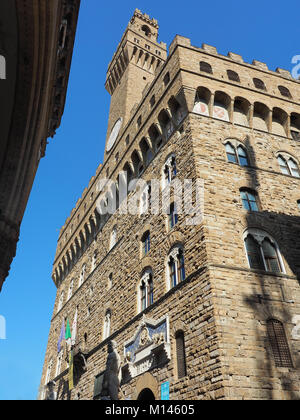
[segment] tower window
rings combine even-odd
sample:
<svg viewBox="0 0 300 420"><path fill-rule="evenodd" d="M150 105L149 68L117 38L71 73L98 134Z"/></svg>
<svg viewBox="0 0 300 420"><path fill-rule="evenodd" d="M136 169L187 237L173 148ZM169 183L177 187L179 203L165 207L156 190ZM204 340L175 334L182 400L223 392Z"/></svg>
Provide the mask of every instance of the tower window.
<svg viewBox="0 0 300 420"><path fill-rule="evenodd" d="M184 335L183 331L178 331L175 336L176 342L176 346L177 366L177 373L178 379L185 377L187 373L186 368L186 361L185 346L185 342Z"/></svg>
<svg viewBox="0 0 300 420"><path fill-rule="evenodd" d="M213 74L212 68L210 64L206 62L202 61L200 63L200 71L210 74Z"/></svg>
<svg viewBox="0 0 300 420"><path fill-rule="evenodd" d="M154 106L156 102L155 97L155 95L153 95L150 100L150 106L153 107Z"/></svg>
<svg viewBox="0 0 300 420"><path fill-rule="evenodd" d="M275 319L270 319L267 323L267 328L269 340L271 345L274 358L276 366L278 367L293 368L293 364L290 351L285 332L283 324L279 321Z"/></svg>
<svg viewBox="0 0 300 420"><path fill-rule="evenodd" d="M238 73L235 72L231 70L227 70L227 75L229 80L237 82L240 82L240 79Z"/></svg>
<svg viewBox="0 0 300 420"><path fill-rule="evenodd" d="M150 37L151 36L151 32L150 28L146 25L143 25L141 29L142 29L142 30L147 37Z"/></svg>
<svg viewBox="0 0 300 420"><path fill-rule="evenodd" d="M143 117L139 116L137 122L138 129L141 125L142 123L142 118Z"/></svg>
<svg viewBox="0 0 300 420"><path fill-rule="evenodd" d="M298 208L300 211L300 200L297 201Z"/></svg>
<svg viewBox="0 0 300 420"><path fill-rule="evenodd" d="M245 188L244 188L240 190L241 197L244 209L248 210L249 211L259 211L258 198L256 192Z"/></svg>
<svg viewBox="0 0 300 420"><path fill-rule="evenodd" d="M266 91L266 87L264 83L261 79L255 78L253 80L254 86L258 89Z"/></svg>

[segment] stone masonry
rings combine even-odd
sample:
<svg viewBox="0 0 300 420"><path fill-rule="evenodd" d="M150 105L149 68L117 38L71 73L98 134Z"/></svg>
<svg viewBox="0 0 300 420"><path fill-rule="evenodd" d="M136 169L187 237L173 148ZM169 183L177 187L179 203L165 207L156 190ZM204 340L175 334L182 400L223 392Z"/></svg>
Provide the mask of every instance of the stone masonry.
<svg viewBox="0 0 300 420"><path fill-rule="evenodd" d="M148 388L156 399L161 399L161 384L170 381L170 400L219 399L300 399L300 340L297 325L300 312L300 223L298 202L300 198L300 177L282 173L278 161L279 155L300 164L300 84L285 70L270 71L266 64L256 61L249 65L237 54L220 55L215 48L204 44L201 48L192 46L189 39L176 35L167 55L165 44L157 42L158 26L156 21L136 10L109 66L106 87L112 97L107 137L108 144L115 124L120 119L121 129L114 144L106 148L103 165L99 167L60 232L53 269L53 277L57 291L41 383L41 398L45 398L48 382L55 381L55 395L57 399L101 399L101 390L97 393L97 379L105 370L108 342L115 340L121 360L121 382L119 399L139 399L142 391ZM178 214L178 224L170 228L167 214L122 214L123 201L112 216L99 215L98 181L106 178L120 186L119 173L123 170L134 177L148 181L163 178L165 163L170 156L176 156L176 179L204 180L204 220L199 224L187 226L185 214ZM244 242L245 231L256 228L268 233L278 244L283 268L280 273L250 268ZM73 390L68 390L68 348L64 346L58 363L57 345L63 320L73 321L77 309L78 315L77 335L73 354L83 356L84 363L77 362ZM292 364L288 367L277 366L267 331L267 321L271 319L279 320L284 327ZM168 272L168 255L177 244L184 249L185 279L171 288ZM154 298L143 311L139 305L141 278L146 269L152 269ZM229 140L233 146L242 145L247 152L249 163L246 167L227 161L226 144ZM244 210L240 194L241 187L255 191L259 199L259 211ZM179 374L176 340L178 331L184 332L186 375ZM151 232L151 249L144 256L142 243L145 232ZM105 317L110 313L109 337L104 334ZM152 331L164 334L160 343ZM144 354L143 363L138 364L138 354ZM136 359L126 351L131 348ZM145 156L150 149L151 160ZM138 347L132 345L140 339Z"/></svg>

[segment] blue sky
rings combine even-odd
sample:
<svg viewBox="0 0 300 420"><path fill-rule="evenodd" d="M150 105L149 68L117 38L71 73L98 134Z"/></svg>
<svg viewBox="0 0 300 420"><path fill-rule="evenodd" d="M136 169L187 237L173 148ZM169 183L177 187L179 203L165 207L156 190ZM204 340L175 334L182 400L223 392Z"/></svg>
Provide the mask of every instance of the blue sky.
<svg viewBox="0 0 300 420"><path fill-rule="evenodd" d="M292 70L291 57L300 55L299 36L299 1L292 0L288 3L253 0L249 2L216 0L212 2L192 1L133 1L106 3L99 0L82 0L66 107L61 126L54 139L50 139L46 156L41 162L32 191L22 225L17 255L12 265L11 272L0 295L0 314L7 319L7 340L0 340L0 399L36 399L47 342L56 289L50 277L59 231L102 160L109 107L109 96L104 87L107 66L135 9L138 8L159 20L160 28L160 39L169 45L176 34L191 38L192 45L199 46L204 43L216 46L221 55L230 51L241 54L248 63L256 59L267 63L271 71L279 67Z"/></svg>

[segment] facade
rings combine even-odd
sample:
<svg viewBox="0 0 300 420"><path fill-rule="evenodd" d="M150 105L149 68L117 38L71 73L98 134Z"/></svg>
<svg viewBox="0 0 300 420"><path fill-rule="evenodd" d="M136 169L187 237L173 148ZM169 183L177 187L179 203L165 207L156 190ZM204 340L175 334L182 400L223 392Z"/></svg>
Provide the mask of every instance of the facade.
<svg viewBox="0 0 300 420"><path fill-rule="evenodd" d="M64 108L75 35L79 10L80 0L0 0L0 125L1 129L0 142L0 290L9 272L11 263L15 255L19 234L20 226L40 160L45 155L47 139L54 136L60 124Z"/></svg>
<svg viewBox="0 0 300 420"><path fill-rule="evenodd" d="M145 400L169 398L173 400L222 399L296 399L300 397L299 388L300 251L300 171L300 84L285 70L270 71L265 63L254 61L249 65L237 54L220 55L213 46L193 47L189 39L176 35L167 55L166 44L157 42L158 22L136 10L108 68L106 87L112 96L104 160L61 230L53 268L53 280L58 288L41 382L43 398L70 399L119 399ZM179 191L171 188L171 199L165 211L151 211L160 207L165 192L178 181L193 180L189 187L195 205L197 192L196 181L201 179L202 217L196 204L189 215L180 210ZM72 324L77 319L71 343L60 346L66 323ZM133 179L145 181L139 195L129 182ZM125 211L136 197L138 211L133 215ZM117 195L117 210L104 214ZM154 193L154 179L159 181L160 198ZM113 398L109 383L117 384L117 395ZM124 172L127 176L126 195L122 193ZM99 191L99 182L105 179L106 189ZM70 371L75 383L70 385Z"/></svg>

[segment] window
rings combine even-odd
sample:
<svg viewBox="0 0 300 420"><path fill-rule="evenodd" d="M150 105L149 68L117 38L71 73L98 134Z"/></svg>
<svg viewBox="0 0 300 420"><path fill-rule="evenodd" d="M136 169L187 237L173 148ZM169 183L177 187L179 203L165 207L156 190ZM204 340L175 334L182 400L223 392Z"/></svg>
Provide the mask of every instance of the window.
<svg viewBox="0 0 300 420"><path fill-rule="evenodd" d="M278 86L278 88L282 96L290 98L292 98L292 96L288 88L287 88L283 86Z"/></svg>
<svg viewBox="0 0 300 420"><path fill-rule="evenodd" d="M140 297L140 301L139 308L140 312L144 310L148 307L152 305L154 301L154 297L153 278L152 272L149 268L148 270L146 270L141 279L140 284L140 289L139 293Z"/></svg>
<svg viewBox="0 0 300 420"><path fill-rule="evenodd" d="M298 165L295 161L294 159L287 157L285 158L281 155L279 155L277 159L280 166L281 172L284 174L299 178L300 178L300 173Z"/></svg>
<svg viewBox="0 0 300 420"><path fill-rule="evenodd" d="M151 184L147 185L143 192L142 191L140 202L140 215L148 213L151 207Z"/></svg>
<svg viewBox="0 0 300 420"><path fill-rule="evenodd" d="M79 288L82 285L85 280L86 269L86 265L85 263L82 267L81 274L80 272L79 284Z"/></svg>
<svg viewBox="0 0 300 420"><path fill-rule="evenodd" d="M170 288L174 287L181 282L185 280L185 272L184 253L182 248L181 247L177 247L172 250L172 251L169 256L168 262L169 276L169 282Z"/></svg>
<svg viewBox="0 0 300 420"><path fill-rule="evenodd" d="M142 123L142 118L143 117L139 116L137 122L137 126L140 127Z"/></svg>
<svg viewBox="0 0 300 420"><path fill-rule="evenodd" d="M176 344L177 367L177 373L178 379L185 377L187 373L186 366L185 342L183 331L178 331L175 336Z"/></svg>
<svg viewBox="0 0 300 420"><path fill-rule="evenodd" d="M267 328L269 340L271 345L274 358L276 366L278 367L293 368L293 364L288 343L287 340L283 324L279 321L275 319L269 319L267 322Z"/></svg>
<svg viewBox="0 0 300 420"><path fill-rule="evenodd" d="M300 200L297 201L298 208L300 211Z"/></svg>
<svg viewBox="0 0 300 420"><path fill-rule="evenodd" d="M111 323L111 311L109 310L107 310L105 315L104 326L103 336L103 340L107 339L110 335Z"/></svg>
<svg viewBox="0 0 300 420"><path fill-rule="evenodd" d="M227 142L225 148L226 146L226 152L228 161L230 162L239 164L241 166L245 167L249 166L249 159L246 151L244 147L240 145L236 147L235 147L229 142Z"/></svg>
<svg viewBox="0 0 300 420"><path fill-rule="evenodd" d="M256 88L262 90L266 91L266 87L263 81L257 78L255 78L254 77L253 82Z"/></svg>
<svg viewBox="0 0 300 420"><path fill-rule="evenodd" d="M72 297L73 293L74 281L73 278L70 283L68 295L68 300Z"/></svg>
<svg viewBox="0 0 300 420"><path fill-rule="evenodd" d="M130 137L128 134L125 140L126 145L129 145Z"/></svg>
<svg viewBox="0 0 300 420"><path fill-rule="evenodd" d="M235 72L231 70L227 70L227 75L229 80L237 82L240 82L240 79L238 73Z"/></svg>
<svg viewBox="0 0 300 420"><path fill-rule="evenodd" d="M62 309L64 302L64 292L62 292L60 296L59 302L58 304L58 308L57 312L58 312Z"/></svg>
<svg viewBox="0 0 300 420"><path fill-rule="evenodd" d="M206 62L202 61L200 63L200 71L210 74L213 74L212 68L210 64Z"/></svg>
<svg viewBox="0 0 300 420"><path fill-rule="evenodd" d="M117 228L115 225L111 233L110 240L110 250L116 245L117 241Z"/></svg>
<svg viewBox="0 0 300 420"><path fill-rule="evenodd" d="M165 87L169 84L170 80L170 76L169 71L164 77L163 81L165 86Z"/></svg>
<svg viewBox="0 0 300 420"><path fill-rule="evenodd" d="M258 199L257 194L256 192L248 189L241 189L240 192L243 205L244 209L248 210L249 211L259 211Z"/></svg>
<svg viewBox="0 0 300 420"><path fill-rule="evenodd" d="M278 246L275 242L266 232L260 231L256 229L252 229L246 234L245 241L245 245L247 253L250 268L255 269L264 270L268 272L277 273L284 273L283 263Z"/></svg>
<svg viewBox="0 0 300 420"><path fill-rule="evenodd" d="M176 203L172 203L170 206L169 214L168 217L169 225L169 229L172 229L178 222L178 216L177 212Z"/></svg>
<svg viewBox="0 0 300 420"><path fill-rule="evenodd" d="M143 235L142 240L142 254L143 256L147 255L150 250L151 246L150 232L148 231Z"/></svg>
<svg viewBox="0 0 300 420"><path fill-rule="evenodd" d="M165 164L163 174L164 172L164 186L165 186L171 183L174 178L175 178L177 174L176 157L173 155L169 157Z"/></svg>

